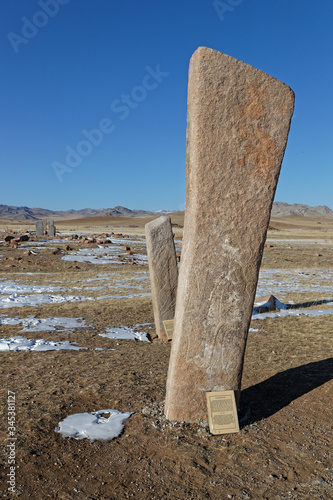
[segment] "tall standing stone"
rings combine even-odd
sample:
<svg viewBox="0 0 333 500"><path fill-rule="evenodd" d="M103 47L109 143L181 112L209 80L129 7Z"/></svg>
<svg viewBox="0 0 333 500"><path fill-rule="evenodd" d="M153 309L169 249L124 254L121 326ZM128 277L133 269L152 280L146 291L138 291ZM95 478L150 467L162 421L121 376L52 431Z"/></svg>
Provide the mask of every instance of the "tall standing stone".
<svg viewBox="0 0 333 500"><path fill-rule="evenodd" d="M38 220L36 223L36 236L39 237L43 237L44 235L44 231L43 224L42 220Z"/></svg>
<svg viewBox="0 0 333 500"><path fill-rule="evenodd" d="M156 331L158 337L164 340L168 340L162 321L174 319L178 277L178 273L175 248L174 244L171 221L170 217L164 216L152 221L145 226L146 239L151 288L153 309Z"/></svg>
<svg viewBox="0 0 333 500"><path fill-rule="evenodd" d="M208 48L200 47L192 56L189 72L188 101L186 195L182 262L179 278L172 348L168 376L165 409L168 419L195 422L207 418L205 391L235 390L239 397L245 348L270 213L290 126L294 103L294 94L288 86L268 75L236 59Z"/></svg>
<svg viewBox="0 0 333 500"><path fill-rule="evenodd" d="M56 233L56 229L54 224L54 220L49 220L47 224L48 236L53 237L55 237Z"/></svg>

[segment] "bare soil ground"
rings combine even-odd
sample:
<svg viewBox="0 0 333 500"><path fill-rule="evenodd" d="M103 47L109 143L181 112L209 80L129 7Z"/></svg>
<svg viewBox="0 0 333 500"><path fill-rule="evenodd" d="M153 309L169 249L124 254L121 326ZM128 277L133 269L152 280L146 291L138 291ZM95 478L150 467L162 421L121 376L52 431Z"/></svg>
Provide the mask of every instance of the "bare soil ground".
<svg viewBox="0 0 333 500"><path fill-rule="evenodd" d="M53 316L84 318L87 326L68 331L30 333L29 338L52 340L69 340L89 349L76 351L22 352L1 352L0 389L3 412L0 430L2 463L0 492L3 498L17 497L39 499L163 499L330 499L333 495L333 474L331 451L332 429L332 316L279 318L253 321L252 327L259 330L249 332L243 377L240 417L241 431L236 434L212 436L205 425L166 422L163 413L167 371L171 344L153 338L151 343L108 339L99 335L108 327L153 323L150 296L129 297L0 309L0 314L21 318L33 315L42 318ZM147 267L128 263L110 264L73 263L62 260L64 253L55 255L45 247L36 249L37 255L23 256L27 248L23 243L16 249L0 245L0 279L27 284L67 284L69 291L76 283L80 286L92 278L109 274L102 283L107 287L119 281L130 284L147 272ZM271 221L268 244L275 245L265 248L262 269L292 270L301 269L313 274L333 267L333 219L285 218ZM98 410L104 407L133 412L120 437L108 442L64 438L53 430L69 414ZM8 458L7 401L8 390L16 393L16 494L7 491ZM125 232L129 234L142 234L144 222L132 218L128 221L106 221L82 222L81 232ZM312 308L324 308L321 292L298 293L285 295L306 307L306 301L313 301ZM19 325L0 325L1 338L22 335ZM95 299L108 293L106 289L78 291ZM79 226L67 221L57 225L60 230L79 231ZM59 241L59 247L68 244L75 249L80 244L74 241ZM28 228L22 222L12 228ZM174 222L182 226L179 213ZM130 286L124 293L132 293Z"/></svg>

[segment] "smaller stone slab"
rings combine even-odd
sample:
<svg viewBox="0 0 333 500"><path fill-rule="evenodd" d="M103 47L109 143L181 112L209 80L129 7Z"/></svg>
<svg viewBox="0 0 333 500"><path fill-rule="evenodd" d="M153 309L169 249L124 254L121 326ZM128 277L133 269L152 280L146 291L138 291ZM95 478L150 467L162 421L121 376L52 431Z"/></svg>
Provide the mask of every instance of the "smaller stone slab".
<svg viewBox="0 0 333 500"><path fill-rule="evenodd" d="M42 220L38 220L36 223L36 236L39 237L43 237L44 235L44 231L43 224Z"/></svg>
<svg viewBox="0 0 333 500"><path fill-rule="evenodd" d="M56 229L54 224L54 220L49 220L47 224L48 236L53 237L55 237L56 233Z"/></svg>
<svg viewBox="0 0 333 500"><path fill-rule="evenodd" d="M163 340L167 341L168 337L164 328L163 321L174 319L178 279L178 272L175 248L170 217L163 216L145 225L146 240L150 277L153 309L156 331L157 336Z"/></svg>

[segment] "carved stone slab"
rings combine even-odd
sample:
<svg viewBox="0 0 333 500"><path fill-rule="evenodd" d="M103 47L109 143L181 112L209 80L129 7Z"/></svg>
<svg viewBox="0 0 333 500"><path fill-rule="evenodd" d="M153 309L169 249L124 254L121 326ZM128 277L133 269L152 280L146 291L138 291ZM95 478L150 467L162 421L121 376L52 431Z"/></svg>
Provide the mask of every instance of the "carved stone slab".
<svg viewBox="0 0 333 500"><path fill-rule="evenodd" d="M42 220L38 220L36 223L36 236L39 237L43 237L44 235L43 221Z"/></svg>
<svg viewBox="0 0 333 500"><path fill-rule="evenodd" d="M165 409L168 419L193 422L207 419L206 392L232 390L239 396L245 348L269 218L288 135L294 104L294 94L288 86L255 68L229 56L205 47L199 47L190 61L188 93L187 156L185 218L182 257L179 279L172 346L168 376Z"/></svg>
<svg viewBox="0 0 333 500"><path fill-rule="evenodd" d="M49 220L47 224L48 236L53 237L55 237L56 233L56 229L53 220Z"/></svg>
<svg viewBox="0 0 333 500"><path fill-rule="evenodd" d="M175 248L170 217L164 216L152 221L145 226L146 240L150 277L153 309L156 331L157 336L167 342L168 338L164 328L163 321L173 319L175 311L178 277L178 273Z"/></svg>

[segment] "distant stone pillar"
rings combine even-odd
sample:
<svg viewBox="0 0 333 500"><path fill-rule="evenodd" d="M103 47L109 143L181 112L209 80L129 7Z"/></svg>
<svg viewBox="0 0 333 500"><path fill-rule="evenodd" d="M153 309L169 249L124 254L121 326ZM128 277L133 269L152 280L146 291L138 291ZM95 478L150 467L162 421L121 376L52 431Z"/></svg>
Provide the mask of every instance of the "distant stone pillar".
<svg viewBox="0 0 333 500"><path fill-rule="evenodd" d="M39 237L43 237L44 235L43 221L42 220L38 220L36 223L36 236Z"/></svg>
<svg viewBox="0 0 333 500"><path fill-rule="evenodd" d="M290 126L294 103L294 94L288 86L268 75L236 59L208 48L200 47L192 57L189 71L187 145L186 195L182 264L180 269L172 346L167 383L165 409L168 420L195 422L207 419L206 391L234 390L239 397L245 348L264 245L272 205Z"/></svg>
<svg viewBox="0 0 333 500"><path fill-rule="evenodd" d="M55 237L56 233L56 229L54 224L54 220L49 220L47 224L47 226L48 236L53 237Z"/></svg>
<svg viewBox="0 0 333 500"><path fill-rule="evenodd" d="M154 220L145 225L146 241L150 276L152 299L153 308L156 331L157 336L164 340L168 340L162 321L174 319L178 277L178 273L175 248L174 244L171 221L170 217L164 216Z"/></svg>

